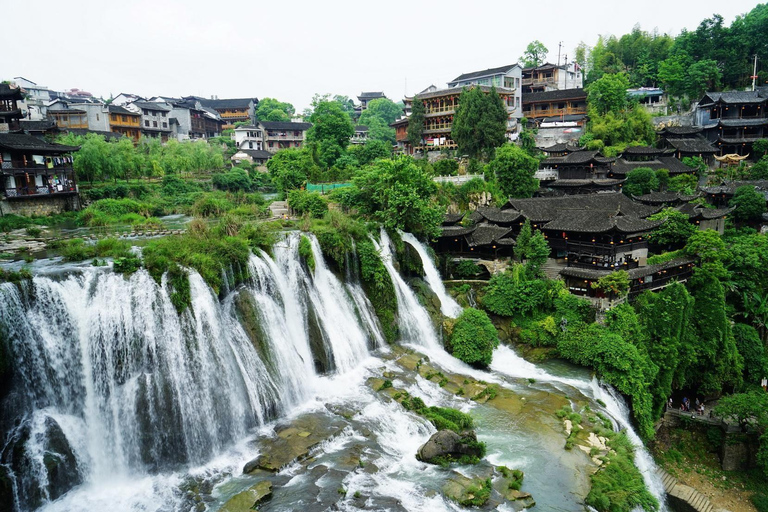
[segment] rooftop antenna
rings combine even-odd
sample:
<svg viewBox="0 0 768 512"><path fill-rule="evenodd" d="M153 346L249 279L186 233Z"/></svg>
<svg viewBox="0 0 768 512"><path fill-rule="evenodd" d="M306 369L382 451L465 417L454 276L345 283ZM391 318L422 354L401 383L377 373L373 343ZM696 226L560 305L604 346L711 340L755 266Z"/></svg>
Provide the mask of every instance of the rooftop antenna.
<svg viewBox="0 0 768 512"><path fill-rule="evenodd" d="M757 54L755 54L754 57L754 63L752 79L752 91L756 91L755 90L757 75L756 69L757 67Z"/></svg>

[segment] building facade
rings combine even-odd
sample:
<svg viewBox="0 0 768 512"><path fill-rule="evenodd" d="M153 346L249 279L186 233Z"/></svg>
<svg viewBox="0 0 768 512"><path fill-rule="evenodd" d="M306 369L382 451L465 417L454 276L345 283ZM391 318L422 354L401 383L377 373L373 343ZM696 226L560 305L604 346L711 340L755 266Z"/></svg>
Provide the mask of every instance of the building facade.
<svg viewBox="0 0 768 512"><path fill-rule="evenodd" d="M164 143L168 140L172 133L172 129L170 123L170 115L171 108L161 103L137 101L126 106L126 109L131 110L132 112L141 114L141 134L145 137L160 138Z"/></svg>
<svg viewBox="0 0 768 512"><path fill-rule="evenodd" d="M508 106L508 111L511 117L519 119L523 116L522 111L522 91L521 87L522 75L522 67L518 64L512 64L510 65L462 74L452 80L448 85L450 88L457 87L461 88L473 85L477 85L500 88L513 92L514 99L511 106Z"/></svg>
<svg viewBox="0 0 768 512"><path fill-rule="evenodd" d="M19 121L22 116L20 104L23 99L23 94L20 88L8 84L0 83L0 133L20 130Z"/></svg>
<svg viewBox="0 0 768 512"><path fill-rule="evenodd" d="M583 88L583 76L580 69L576 63L571 63L567 65L557 65L549 63L535 67L522 68L522 94L525 95L530 93Z"/></svg>
<svg viewBox="0 0 768 512"><path fill-rule="evenodd" d="M141 136L141 114L133 112L124 107L116 105L108 105L107 109L109 116L109 131L121 134L131 139L137 144Z"/></svg>
<svg viewBox="0 0 768 512"><path fill-rule="evenodd" d="M715 145L720 156L728 154L748 155L752 153L752 143L759 139L768 137L768 87L759 87L754 91L707 92L697 104L694 124L703 128L703 136Z"/></svg>
<svg viewBox="0 0 768 512"><path fill-rule="evenodd" d="M11 133L0 133L0 212L30 215L35 214L43 215L73 209L79 209L78 193L71 154L80 148L48 143L31 135Z"/></svg>

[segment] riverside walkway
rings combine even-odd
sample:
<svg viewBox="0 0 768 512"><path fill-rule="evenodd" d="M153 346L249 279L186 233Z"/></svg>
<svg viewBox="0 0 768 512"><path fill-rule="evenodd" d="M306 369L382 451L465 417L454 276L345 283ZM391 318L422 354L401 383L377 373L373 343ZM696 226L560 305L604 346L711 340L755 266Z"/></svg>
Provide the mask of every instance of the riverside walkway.
<svg viewBox="0 0 768 512"><path fill-rule="evenodd" d="M676 478L659 467L656 472L662 482L669 501L673 503L675 510L692 510L698 512L715 512L714 506L706 496L695 489L689 486L679 483Z"/></svg>

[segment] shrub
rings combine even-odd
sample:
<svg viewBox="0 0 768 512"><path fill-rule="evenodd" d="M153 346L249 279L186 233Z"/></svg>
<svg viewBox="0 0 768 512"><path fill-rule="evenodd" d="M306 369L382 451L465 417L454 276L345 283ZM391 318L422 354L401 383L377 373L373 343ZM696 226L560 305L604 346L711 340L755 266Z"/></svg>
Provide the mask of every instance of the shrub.
<svg viewBox="0 0 768 512"><path fill-rule="evenodd" d="M459 165L457 161L453 159L442 159L433 163L433 170L436 175L441 176L452 176L458 174Z"/></svg>
<svg viewBox="0 0 768 512"><path fill-rule="evenodd" d="M302 190L293 190L288 193L288 203L291 208L300 215L307 214L314 218L322 218L328 210L328 205L326 200L317 192L309 192Z"/></svg>
<svg viewBox="0 0 768 512"><path fill-rule="evenodd" d="M253 189L253 183L248 174L244 169L235 168L230 171L225 173L218 173L213 175L212 180L213 185L218 189L223 190L237 192L237 191L248 192Z"/></svg>
<svg viewBox="0 0 768 512"><path fill-rule="evenodd" d="M453 263L453 273L457 279L469 279L475 277L482 272L482 268L471 260L460 260Z"/></svg>
<svg viewBox="0 0 768 512"><path fill-rule="evenodd" d="M491 363L493 351L499 344L498 333L485 312L474 308L467 308L461 314L456 321L449 340L449 351L457 358L468 364L482 366L487 366Z"/></svg>

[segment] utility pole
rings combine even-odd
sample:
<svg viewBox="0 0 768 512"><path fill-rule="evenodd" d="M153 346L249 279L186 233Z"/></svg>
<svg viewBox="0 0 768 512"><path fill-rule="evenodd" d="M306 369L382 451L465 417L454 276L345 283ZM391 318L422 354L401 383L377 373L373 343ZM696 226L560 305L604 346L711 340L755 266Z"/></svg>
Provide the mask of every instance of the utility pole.
<svg viewBox="0 0 768 512"><path fill-rule="evenodd" d="M756 70L757 66L757 54L755 54L754 57L754 63L752 79L752 91L755 91L757 74Z"/></svg>
<svg viewBox="0 0 768 512"><path fill-rule="evenodd" d="M558 44L558 58L557 65L559 68L560 64L560 60L561 52L562 42L561 40Z"/></svg>

